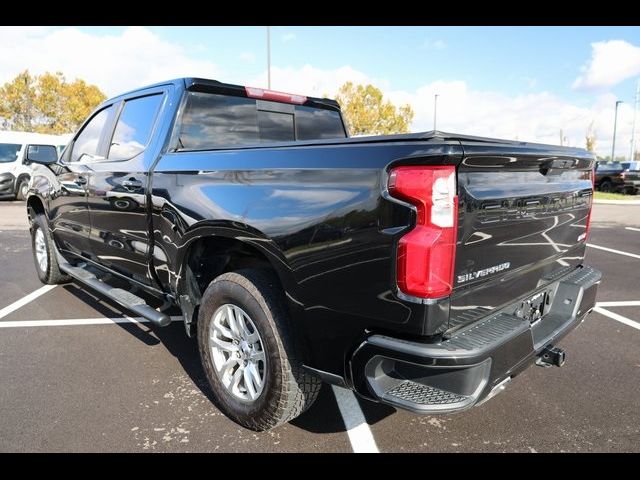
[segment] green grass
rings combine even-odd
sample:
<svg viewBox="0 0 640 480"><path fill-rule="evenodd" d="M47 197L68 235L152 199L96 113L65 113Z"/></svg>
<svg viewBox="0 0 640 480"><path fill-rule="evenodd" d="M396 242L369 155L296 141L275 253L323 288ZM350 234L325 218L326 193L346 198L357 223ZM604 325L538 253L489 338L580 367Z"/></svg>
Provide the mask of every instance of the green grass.
<svg viewBox="0 0 640 480"><path fill-rule="evenodd" d="M608 193L596 191L594 198L604 200L626 200L630 201L635 200L640 200L640 196L636 195L629 195L617 193Z"/></svg>

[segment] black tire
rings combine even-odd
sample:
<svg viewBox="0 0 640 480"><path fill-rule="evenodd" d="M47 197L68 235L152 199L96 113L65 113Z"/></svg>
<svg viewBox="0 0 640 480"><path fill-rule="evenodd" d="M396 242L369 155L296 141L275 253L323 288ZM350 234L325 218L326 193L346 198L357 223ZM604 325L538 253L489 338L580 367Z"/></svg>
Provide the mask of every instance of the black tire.
<svg viewBox="0 0 640 480"><path fill-rule="evenodd" d="M601 182L599 186L599 190L603 192L612 192L612 182L609 180L605 180Z"/></svg>
<svg viewBox="0 0 640 480"><path fill-rule="evenodd" d="M42 283L49 284L62 284L70 281L70 277L60 271L58 262L55 253L53 240L48 226L48 222L43 214L37 214L31 227L31 239L34 262L38 276ZM36 237L39 230L43 233L44 240L47 257L47 267L44 269L41 267L36 254Z"/></svg>
<svg viewBox="0 0 640 480"><path fill-rule="evenodd" d="M16 200L22 201L26 199L26 195L28 191L28 180L24 179L20 179L16 187L16 194L15 196Z"/></svg>
<svg viewBox="0 0 640 480"><path fill-rule="evenodd" d="M267 430L294 419L312 405L316 399L322 383L320 379L304 370L301 353L292 333L282 293L277 281L267 272L255 269L245 269L220 275L211 282L203 295L198 316L198 343L202 364L220 410L233 420L245 427L257 431ZM263 390L254 401L240 401L226 389L215 370L209 340L209 332L214 313L218 307L230 303L240 307L252 320L261 338L266 358L266 370Z"/></svg>

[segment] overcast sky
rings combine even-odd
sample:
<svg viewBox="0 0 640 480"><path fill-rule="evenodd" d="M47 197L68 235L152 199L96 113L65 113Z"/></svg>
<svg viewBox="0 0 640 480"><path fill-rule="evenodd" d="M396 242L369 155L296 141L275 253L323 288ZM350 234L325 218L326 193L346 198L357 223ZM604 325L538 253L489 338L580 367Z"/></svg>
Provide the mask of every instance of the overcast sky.
<svg viewBox="0 0 640 480"><path fill-rule="evenodd" d="M561 128L570 145L584 147L586 130L591 123L596 131L598 154L610 155L615 100L624 100L619 109L616 155L629 155L635 84L640 75L640 27L271 27L272 89L317 96L331 95L347 80L372 83L381 88L392 101L410 103L416 113L412 131L430 130L433 126L433 96L438 93L438 130L559 144ZM8 81L25 68L34 73L61 71L70 79L79 77L97 85L109 96L156 81L183 76L201 76L232 83L266 87L266 27L0 27L0 82Z"/></svg>

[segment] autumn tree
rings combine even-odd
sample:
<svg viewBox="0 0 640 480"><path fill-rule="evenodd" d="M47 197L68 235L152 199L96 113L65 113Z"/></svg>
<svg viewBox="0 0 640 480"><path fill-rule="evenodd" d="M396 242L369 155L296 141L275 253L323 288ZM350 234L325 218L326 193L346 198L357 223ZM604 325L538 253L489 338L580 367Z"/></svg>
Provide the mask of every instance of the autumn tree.
<svg viewBox="0 0 640 480"><path fill-rule="evenodd" d="M47 72L41 75L31 75L27 69L16 76L16 78L0 87L0 124L3 129L8 129L44 133L56 134L73 132L98 104L102 102L106 97L98 87L87 83L83 80L77 79L69 83L61 72L51 73Z"/></svg>
<svg viewBox="0 0 640 480"><path fill-rule="evenodd" d="M586 149L591 152L595 152L596 142L596 132L594 126L594 122L592 121L589 125L587 129L586 138Z"/></svg>
<svg viewBox="0 0 640 480"><path fill-rule="evenodd" d="M382 91L372 85L355 85L351 82L347 82L339 89L336 99L340 105L351 135L383 135L409 132L409 127L414 116L414 112L408 104L397 107L389 101L384 99Z"/></svg>

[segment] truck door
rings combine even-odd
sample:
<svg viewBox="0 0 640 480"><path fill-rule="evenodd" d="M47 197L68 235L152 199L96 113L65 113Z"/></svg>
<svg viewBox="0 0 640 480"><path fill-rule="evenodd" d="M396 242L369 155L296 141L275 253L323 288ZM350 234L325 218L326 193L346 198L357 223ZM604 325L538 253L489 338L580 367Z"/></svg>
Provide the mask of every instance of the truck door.
<svg viewBox="0 0 640 480"><path fill-rule="evenodd" d="M75 137L70 148L66 150L61 162L52 166L51 170L42 168L43 173L51 176L50 180L51 190L49 194L49 221L52 229L52 233L57 245L60 250L82 256L90 256L90 251L88 243L90 224L87 206L87 182L92 166L103 156L105 145L105 136L110 127L115 111L114 105L109 105L95 113L91 119L86 123Z"/></svg>
<svg viewBox="0 0 640 480"><path fill-rule="evenodd" d="M119 103L113 130L108 142L106 158L93 164L88 176L87 196L91 222L89 241L94 259L103 265L143 283L152 284L148 255L150 249L145 195L149 170L144 166L152 163L153 149L148 148L161 105L166 95L162 90L152 90L148 93L126 98Z"/></svg>

